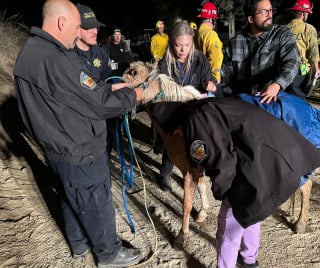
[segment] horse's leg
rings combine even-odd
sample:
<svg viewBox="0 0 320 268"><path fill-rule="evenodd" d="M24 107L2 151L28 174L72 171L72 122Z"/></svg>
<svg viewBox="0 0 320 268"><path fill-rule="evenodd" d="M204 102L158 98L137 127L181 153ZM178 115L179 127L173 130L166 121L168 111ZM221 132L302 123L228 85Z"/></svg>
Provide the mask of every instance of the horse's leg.
<svg viewBox="0 0 320 268"><path fill-rule="evenodd" d="M184 196L183 215L182 232L184 235L189 233L189 224L191 211L193 206L194 196L196 186L196 182L193 178L191 174L192 173L187 172L187 173L184 177Z"/></svg>
<svg viewBox="0 0 320 268"><path fill-rule="evenodd" d="M197 188L199 192L202 204L202 206L200 211L198 214L196 219L194 220L197 222L204 222L208 215L207 214L209 208L209 204L206 190L205 177L206 176L203 176L199 178L199 182L198 183Z"/></svg>
<svg viewBox="0 0 320 268"><path fill-rule="evenodd" d="M183 215L182 226L179 234L175 241L175 245L178 246L184 246L184 244L187 240L189 232L190 218L190 214L193 206L194 196L195 191L198 179L194 180L194 179L190 172L187 172L184 176L184 192L183 211Z"/></svg>
<svg viewBox="0 0 320 268"><path fill-rule="evenodd" d="M294 226L294 231L297 233L305 233L309 215L310 200L312 184L312 180L310 179L299 189L301 194L301 205L299 217Z"/></svg>

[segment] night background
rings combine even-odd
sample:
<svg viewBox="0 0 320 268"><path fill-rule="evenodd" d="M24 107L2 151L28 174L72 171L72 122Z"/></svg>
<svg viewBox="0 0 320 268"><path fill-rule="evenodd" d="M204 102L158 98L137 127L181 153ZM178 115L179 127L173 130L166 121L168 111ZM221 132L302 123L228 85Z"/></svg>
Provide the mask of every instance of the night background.
<svg viewBox="0 0 320 268"><path fill-rule="evenodd" d="M168 31L174 19L178 16L188 20L192 20L198 23L196 17L201 6L202 0L191 1L171 0L149 0L129 1L125 0L119 1L111 1L101 0L91 1L80 0L71 2L78 3L90 6L96 14L98 20L106 24L106 28L102 29L102 33L108 34L115 25L121 27L127 38L131 39L138 33L145 29L154 30L156 21L160 19L164 21ZM41 10L44 0L31 0L27 1L15 0L0 0L0 18L9 18L13 16L17 16L20 22L29 27L33 25L37 26L41 26ZM242 13L242 4L244 0L222 0L218 1L211 1L217 4L219 15L217 32L221 33L229 31L223 24L226 17L230 12L230 7L228 10L228 3L233 1L234 5L232 10L236 16L236 29L244 24ZM280 23L285 23L285 16L287 8L291 6L294 0L273 1L273 6L278 8L278 11L274 19ZM314 1L313 15L309 16L308 22L312 24L320 31L320 0Z"/></svg>

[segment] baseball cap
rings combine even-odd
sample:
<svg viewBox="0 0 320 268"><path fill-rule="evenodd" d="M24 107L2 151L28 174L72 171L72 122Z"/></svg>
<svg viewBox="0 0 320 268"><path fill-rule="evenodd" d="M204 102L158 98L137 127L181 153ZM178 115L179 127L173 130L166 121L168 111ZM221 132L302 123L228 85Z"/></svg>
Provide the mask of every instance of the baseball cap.
<svg viewBox="0 0 320 268"><path fill-rule="evenodd" d="M119 32L121 35L121 29L117 27L116 26L113 30L113 33Z"/></svg>
<svg viewBox="0 0 320 268"><path fill-rule="evenodd" d="M95 15L95 14L90 7L77 3L79 4L76 5L79 11L81 19L81 28L88 30L89 29L94 28L98 28L102 26L104 26L106 25L98 21Z"/></svg>

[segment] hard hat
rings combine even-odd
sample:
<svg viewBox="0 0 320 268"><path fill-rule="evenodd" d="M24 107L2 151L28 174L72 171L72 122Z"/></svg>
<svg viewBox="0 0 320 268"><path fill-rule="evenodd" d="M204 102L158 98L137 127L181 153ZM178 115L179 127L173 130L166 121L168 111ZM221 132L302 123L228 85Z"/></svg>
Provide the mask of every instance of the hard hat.
<svg viewBox="0 0 320 268"><path fill-rule="evenodd" d="M200 12L200 14L196 17L203 18L211 18L216 19L218 18L218 14L217 7L211 2L205 2L202 6Z"/></svg>
<svg viewBox="0 0 320 268"><path fill-rule="evenodd" d="M164 22L160 20L158 22L157 20L156 27L156 28L160 28L165 26Z"/></svg>
<svg viewBox="0 0 320 268"><path fill-rule="evenodd" d="M308 0L297 0L295 4L290 9L290 10L306 12L307 13L312 14L312 5L310 1Z"/></svg>
<svg viewBox="0 0 320 268"><path fill-rule="evenodd" d="M192 29L196 31L197 29L198 28L196 23L192 21L191 23L190 21L190 26Z"/></svg>

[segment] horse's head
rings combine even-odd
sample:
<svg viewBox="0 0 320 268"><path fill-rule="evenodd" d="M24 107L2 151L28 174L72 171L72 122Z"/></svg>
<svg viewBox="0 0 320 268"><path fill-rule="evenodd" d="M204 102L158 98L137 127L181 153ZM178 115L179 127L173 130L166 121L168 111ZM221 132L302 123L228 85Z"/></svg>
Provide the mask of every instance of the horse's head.
<svg viewBox="0 0 320 268"><path fill-rule="evenodd" d="M128 82L132 83L133 86L136 87L140 85L154 77L157 73L157 63L152 64L147 62L137 61L131 63L129 67L124 71L123 76Z"/></svg>
<svg viewBox="0 0 320 268"><path fill-rule="evenodd" d="M131 63L129 67L123 74L123 78L129 82L135 87L139 86L144 88L141 104L145 104L150 102L171 101L176 101L185 102L189 100L202 98L201 93L197 89L192 86L183 86L178 84L171 78L167 75L163 74L158 74L157 62L153 64L146 62L136 61ZM144 85L142 85L146 82L149 82Z"/></svg>

